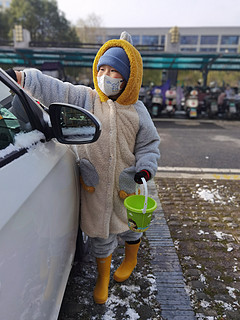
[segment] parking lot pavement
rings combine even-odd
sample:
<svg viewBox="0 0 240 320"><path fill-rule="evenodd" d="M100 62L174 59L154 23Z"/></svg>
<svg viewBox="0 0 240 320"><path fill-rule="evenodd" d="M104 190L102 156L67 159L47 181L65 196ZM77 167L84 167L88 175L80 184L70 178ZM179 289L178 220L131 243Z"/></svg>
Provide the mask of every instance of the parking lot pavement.
<svg viewBox="0 0 240 320"><path fill-rule="evenodd" d="M153 220L149 229L145 232L138 256L138 264L130 278L123 284L115 283L111 276L121 261L124 255L124 244L120 242L120 246L114 251L109 292L109 299L105 305L97 305L93 302L92 293L96 278L96 267L95 262L90 253L82 263L75 261L69 281L58 320L97 319L130 319L153 320L157 319L166 320L191 320L195 319L204 320L240 319L240 243L240 203L239 184L240 176L235 172L212 173L208 172L200 172L188 174L173 172L159 172L154 181L149 182L149 196L155 199L158 203L158 207L153 216Z"/></svg>
<svg viewBox="0 0 240 320"><path fill-rule="evenodd" d="M155 180L158 194L164 215L171 234L184 276L186 289L190 298L192 307L197 319L240 319L240 231L239 227L240 221L240 202L239 183L240 177L239 173L230 171L209 173L203 170L202 172L181 173L177 172L159 172Z"/></svg>

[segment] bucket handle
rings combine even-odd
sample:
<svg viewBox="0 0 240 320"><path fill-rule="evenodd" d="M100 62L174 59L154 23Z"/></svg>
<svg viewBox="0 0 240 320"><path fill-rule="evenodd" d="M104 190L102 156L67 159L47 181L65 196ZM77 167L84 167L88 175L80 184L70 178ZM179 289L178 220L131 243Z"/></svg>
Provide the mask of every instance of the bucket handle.
<svg viewBox="0 0 240 320"><path fill-rule="evenodd" d="M141 178L142 182L143 182L145 197L144 206L142 210L142 213L145 214L147 209L148 194L147 183L145 179L146 178ZM136 194L138 194L138 192L139 184L136 184Z"/></svg>

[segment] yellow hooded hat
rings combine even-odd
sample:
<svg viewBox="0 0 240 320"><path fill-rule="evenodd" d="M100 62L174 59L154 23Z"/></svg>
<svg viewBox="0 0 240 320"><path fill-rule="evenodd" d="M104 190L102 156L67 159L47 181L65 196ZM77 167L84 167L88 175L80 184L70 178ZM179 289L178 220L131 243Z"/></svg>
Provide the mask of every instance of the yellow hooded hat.
<svg viewBox="0 0 240 320"><path fill-rule="evenodd" d="M101 91L98 85L97 78L98 71L97 67L100 57L109 49L113 47L120 47L124 49L128 57L130 64L130 75L126 86L124 90L120 96L116 100L119 104L126 105L134 104L138 99L140 89L142 84L143 68L142 59L140 54L136 48L129 42L125 40L121 39L114 39L106 42L99 50L95 58L93 65L93 79L96 90L98 93L102 102L106 102L109 98Z"/></svg>

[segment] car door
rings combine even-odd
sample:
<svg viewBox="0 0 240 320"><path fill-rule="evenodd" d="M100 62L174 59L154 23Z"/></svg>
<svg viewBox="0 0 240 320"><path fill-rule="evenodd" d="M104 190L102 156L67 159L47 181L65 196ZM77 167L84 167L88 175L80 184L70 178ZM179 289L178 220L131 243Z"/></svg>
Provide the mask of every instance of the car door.
<svg viewBox="0 0 240 320"><path fill-rule="evenodd" d="M78 170L76 166L75 156L69 145L60 144L55 138L47 141L45 135L35 128L42 119L37 119L29 106L29 97L23 94L17 85L10 82L4 81L0 78L0 198L0 298L0 318L6 320L57 319L58 314L74 255L79 215L79 187Z"/></svg>

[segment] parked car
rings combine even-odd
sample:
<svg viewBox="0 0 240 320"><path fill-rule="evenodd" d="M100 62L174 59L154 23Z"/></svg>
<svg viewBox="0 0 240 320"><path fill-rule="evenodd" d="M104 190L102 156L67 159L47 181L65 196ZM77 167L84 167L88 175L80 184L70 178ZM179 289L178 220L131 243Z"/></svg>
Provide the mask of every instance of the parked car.
<svg viewBox="0 0 240 320"><path fill-rule="evenodd" d="M6 320L27 320L31 319L40 320L57 320L63 296L70 272L75 253L77 236L79 229L79 173L72 145L95 142L98 138L102 130L99 121L90 113L82 108L71 105L56 103L51 105L47 108L42 106L29 95L0 68L0 199L0 210L1 214L0 223L0 318Z"/></svg>

